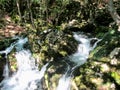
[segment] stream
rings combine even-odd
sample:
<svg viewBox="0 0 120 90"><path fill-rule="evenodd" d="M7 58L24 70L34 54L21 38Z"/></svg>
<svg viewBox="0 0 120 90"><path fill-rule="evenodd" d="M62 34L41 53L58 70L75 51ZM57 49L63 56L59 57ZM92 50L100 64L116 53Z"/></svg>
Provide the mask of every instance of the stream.
<svg viewBox="0 0 120 90"><path fill-rule="evenodd" d="M14 48L15 50L15 56L17 63L17 71L12 73L12 75L10 75L9 67L9 63L7 61L4 69L4 74L3 72L4 79L1 81L0 86L0 90L44 90L43 87L42 82L41 84L43 77L44 79L44 75L48 68L49 62L47 63L39 69L38 64L33 57L31 52L29 49L25 49L24 46L28 41L28 38L26 37L24 38L18 37L18 40L12 43L9 47L2 51L0 51L0 54L5 54L6 60L7 60L8 55ZM79 67L84 64L87 60L91 51L97 46L97 43L101 41L101 39L93 38L89 38L85 35L82 33L78 33L74 32L73 35L73 36L78 43L79 43L78 46L77 51L73 54L67 57L68 61L65 61L67 64L67 69L65 73L59 78L58 86L57 86L56 90L70 90L71 88L71 83L72 79L74 76L73 72ZM72 64L72 65L66 62L71 62ZM94 41L95 42L91 44L92 41Z"/></svg>

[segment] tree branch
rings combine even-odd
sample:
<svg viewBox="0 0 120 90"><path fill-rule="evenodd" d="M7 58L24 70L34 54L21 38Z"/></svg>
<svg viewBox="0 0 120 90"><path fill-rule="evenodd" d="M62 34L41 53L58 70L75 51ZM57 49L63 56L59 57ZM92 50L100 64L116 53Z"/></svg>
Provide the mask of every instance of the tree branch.
<svg viewBox="0 0 120 90"><path fill-rule="evenodd" d="M120 17L114 7L113 0L108 0L108 9L113 19L116 23L118 26L118 31L120 31Z"/></svg>

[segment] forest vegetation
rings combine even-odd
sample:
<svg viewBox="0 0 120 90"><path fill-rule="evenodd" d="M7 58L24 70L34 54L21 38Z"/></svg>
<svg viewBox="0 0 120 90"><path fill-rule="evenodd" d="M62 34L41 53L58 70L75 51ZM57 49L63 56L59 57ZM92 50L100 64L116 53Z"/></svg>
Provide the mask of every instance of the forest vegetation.
<svg viewBox="0 0 120 90"><path fill-rule="evenodd" d="M73 37L73 32L82 32L96 38L102 39L102 41L98 43L97 47L91 52L88 61L83 65L78 68L75 72L75 77L73 78L71 90L119 90L120 86L120 0L0 0L0 51L5 49L6 47L10 46L11 43L15 41L13 38L15 36L29 37L29 42L26 46L26 48L29 48L33 54L34 57L39 59L39 65L40 69L46 62L53 60L54 66L50 67L45 76L45 84L44 90L55 90L57 84L57 80L65 70L58 72L55 71L60 67L64 68L64 64L61 60L65 57L72 54L76 52L78 43ZM10 53L9 57L11 72L16 71L16 61L14 58L14 51ZM2 74L3 72L3 68L5 61L4 55L0 55L0 80L4 79L3 78Z"/></svg>

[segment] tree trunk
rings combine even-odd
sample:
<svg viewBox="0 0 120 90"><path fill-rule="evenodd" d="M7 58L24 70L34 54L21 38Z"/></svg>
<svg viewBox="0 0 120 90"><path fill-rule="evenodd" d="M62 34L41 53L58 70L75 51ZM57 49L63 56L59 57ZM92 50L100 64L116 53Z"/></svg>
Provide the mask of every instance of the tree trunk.
<svg viewBox="0 0 120 90"><path fill-rule="evenodd" d="M34 20L33 19L33 15L31 9L31 0L27 0L27 4L29 12L31 23L33 28L35 29Z"/></svg>
<svg viewBox="0 0 120 90"><path fill-rule="evenodd" d="M18 8L18 13L20 17L20 21L22 21L21 10L20 12L19 0L16 0L17 10Z"/></svg>
<svg viewBox="0 0 120 90"><path fill-rule="evenodd" d="M120 31L120 17L114 7L113 0L108 0L107 4L108 2L108 9L113 19L116 23L118 27L118 31Z"/></svg>

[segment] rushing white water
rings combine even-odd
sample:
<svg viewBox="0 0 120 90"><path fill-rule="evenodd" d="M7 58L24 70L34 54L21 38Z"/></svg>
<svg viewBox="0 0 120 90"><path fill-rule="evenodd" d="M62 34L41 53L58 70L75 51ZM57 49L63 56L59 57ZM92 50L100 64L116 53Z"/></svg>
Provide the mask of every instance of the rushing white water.
<svg viewBox="0 0 120 90"><path fill-rule="evenodd" d="M74 38L81 44L78 45L78 49L76 53L70 56L69 55L69 60L76 64L78 66L79 66L85 63L89 56L91 50L92 51L97 45L97 43L101 41L101 39L93 38L89 38L86 36L82 34L80 34L74 33ZM96 40L96 41L92 46L91 43L92 40Z"/></svg>
<svg viewBox="0 0 120 90"><path fill-rule="evenodd" d="M58 84L57 89L58 90L70 90L70 85L71 87L70 83L71 85L71 79L72 77L71 76L67 76L67 73L61 77Z"/></svg>
<svg viewBox="0 0 120 90"><path fill-rule="evenodd" d="M73 67L69 68L69 71L68 69L69 72L66 72L60 79L58 85L57 90L70 90L70 82L72 78L71 75L72 77L72 72L73 72L75 68L85 63L89 56L90 51L94 49L97 45L97 43L101 41L101 39L93 38L89 38L86 36L82 34L80 34L74 33L74 37L80 44L79 43L77 52L70 56L69 55L69 60L75 64ZM91 41L94 40L98 40L92 45L91 46Z"/></svg>
<svg viewBox="0 0 120 90"><path fill-rule="evenodd" d="M17 68L18 68L17 72L14 73L11 77L7 76L5 76L5 78L0 84L1 88L0 90L42 90L41 84L40 84L45 72L48 65L48 63L42 67L40 71L39 72L38 66L35 62L35 60L32 56L31 52L28 50L24 50L23 48L24 44L29 40L26 38L22 39L21 37L17 42L12 43L10 47L9 47L5 50L0 52L1 53L5 53L6 55L11 52L11 50L15 47L17 51L15 55L17 62ZM7 73L10 71L6 69L5 72ZM7 63L6 65L8 65Z"/></svg>
<svg viewBox="0 0 120 90"><path fill-rule="evenodd" d="M7 59L7 55L12 51L15 46L17 51L23 48L23 46L28 40L28 38L22 38L18 37L15 39L19 39L17 41L12 43L13 44L9 45L11 46L2 51L0 51L0 54L5 54L6 62L6 66L5 64L4 69L3 76L6 78L10 77L9 76L9 71L10 73L9 68L9 64ZM19 47L20 47L20 48L19 49Z"/></svg>
<svg viewBox="0 0 120 90"><path fill-rule="evenodd" d="M4 79L0 84L0 90L42 90L42 85L41 83L48 65L49 65L49 63L45 64L39 71L38 64L36 64L35 60L32 56L31 52L28 50L24 49L24 45L28 42L28 38L21 38L17 37L18 40L10 45L11 46L2 51L0 51L0 54L3 54L3 52L6 56L6 60L8 55L15 47L16 51L15 56L17 63L17 71L12 74L12 76L9 75L9 71L8 62L6 63L4 71ZM79 66L85 63L87 60L89 56L90 52L91 51L96 47L98 42L102 40L95 38L89 38L85 35L76 33L74 33L74 37L79 43L78 47L77 52L69 56L68 57L69 61L75 64L73 65L75 66L68 65L68 69L65 74L61 77L58 83L57 90L70 90L71 85L71 81L73 77L73 71ZM95 43L93 44L91 44L92 39L93 40L95 40Z"/></svg>
<svg viewBox="0 0 120 90"><path fill-rule="evenodd" d="M58 85L56 90L70 90L71 82L71 80L73 77L70 70L70 67L68 65L68 70L66 72L59 80Z"/></svg>

